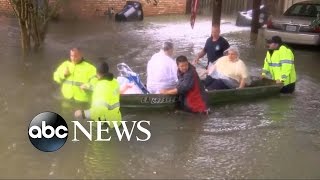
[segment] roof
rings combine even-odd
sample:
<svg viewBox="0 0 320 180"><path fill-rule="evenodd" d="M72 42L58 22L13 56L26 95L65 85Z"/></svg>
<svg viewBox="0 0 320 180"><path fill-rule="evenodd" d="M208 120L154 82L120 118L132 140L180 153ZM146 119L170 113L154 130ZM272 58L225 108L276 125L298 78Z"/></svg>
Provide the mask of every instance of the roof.
<svg viewBox="0 0 320 180"><path fill-rule="evenodd" d="M320 0L310 0L308 1L303 1L295 3L296 4L319 4L320 6Z"/></svg>

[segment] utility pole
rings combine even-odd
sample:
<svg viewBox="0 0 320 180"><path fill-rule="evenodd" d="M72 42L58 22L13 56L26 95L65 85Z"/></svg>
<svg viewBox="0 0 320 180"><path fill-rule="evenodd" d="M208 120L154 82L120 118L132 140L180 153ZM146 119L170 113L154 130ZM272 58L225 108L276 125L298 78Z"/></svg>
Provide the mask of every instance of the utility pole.
<svg viewBox="0 0 320 180"><path fill-rule="evenodd" d="M213 0L213 7L212 22L212 26L216 26L220 27L221 15L222 4L222 0Z"/></svg>
<svg viewBox="0 0 320 180"><path fill-rule="evenodd" d="M253 3L253 13L251 25L251 33L256 33L257 35L259 27L259 22L260 10L261 0L254 0Z"/></svg>
<svg viewBox="0 0 320 180"><path fill-rule="evenodd" d="M191 12L191 10L192 0L187 0L186 5L186 14L190 14Z"/></svg>

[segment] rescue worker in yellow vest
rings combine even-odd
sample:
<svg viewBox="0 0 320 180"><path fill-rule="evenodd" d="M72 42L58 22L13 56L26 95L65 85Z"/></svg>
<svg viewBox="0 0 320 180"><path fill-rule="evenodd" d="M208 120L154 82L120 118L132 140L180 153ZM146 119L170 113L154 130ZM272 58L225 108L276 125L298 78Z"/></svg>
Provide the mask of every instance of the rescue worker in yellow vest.
<svg viewBox="0 0 320 180"><path fill-rule="evenodd" d="M294 62L294 55L291 49L285 46L282 42L282 41L281 37L277 36L273 36L272 38L267 40L268 48L268 50L264 61L264 65L262 71L262 78L269 78L274 80L278 83L283 83L283 87L280 92L283 93L293 93L295 89L296 75L295 67Z"/></svg>
<svg viewBox="0 0 320 180"><path fill-rule="evenodd" d="M114 77L112 73L109 72L109 67L106 62L102 62L97 69L97 74L98 80L95 84L93 88L93 93L92 98L91 105L90 109L86 110L79 110L75 111L75 117L77 118L90 119L96 121L107 121L110 128L121 125L121 121L122 119L120 109L120 86L118 82Z"/></svg>
<svg viewBox="0 0 320 180"><path fill-rule="evenodd" d="M61 90L63 96L67 99L73 99L80 102L89 102L91 97L90 91L80 87L83 85L90 82L91 80L96 78L96 68L82 57L82 54L79 48L74 48L70 50L70 60L64 61L56 70L53 75L54 81L62 85Z"/></svg>

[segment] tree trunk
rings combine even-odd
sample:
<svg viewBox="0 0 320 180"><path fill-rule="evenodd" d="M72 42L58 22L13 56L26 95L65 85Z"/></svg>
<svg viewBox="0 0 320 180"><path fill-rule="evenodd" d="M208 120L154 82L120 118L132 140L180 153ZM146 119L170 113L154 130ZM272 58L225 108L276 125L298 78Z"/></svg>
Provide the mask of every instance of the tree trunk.
<svg viewBox="0 0 320 180"><path fill-rule="evenodd" d="M258 31L260 25L259 22L260 10L261 0L254 0L253 3L253 12L251 24L251 33L256 33L257 35Z"/></svg>
<svg viewBox="0 0 320 180"><path fill-rule="evenodd" d="M21 39L21 43L23 55L29 54L27 53L29 52L31 48L31 44L30 37L28 34L28 31L25 25L25 21L24 23L21 19L19 22L19 23L21 30L20 29Z"/></svg>
<svg viewBox="0 0 320 180"><path fill-rule="evenodd" d="M191 12L191 8L192 0L186 0L186 14L190 14Z"/></svg>
<svg viewBox="0 0 320 180"><path fill-rule="evenodd" d="M30 14L31 28L32 32L32 36L34 44L34 50L38 50L40 47L42 42L40 38L40 34L39 23L41 23L41 17L39 17L39 9L38 0L34 0L33 2L35 3L31 4L32 7L29 12Z"/></svg>
<svg viewBox="0 0 320 180"><path fill-rule="evenodd" d="M221 15L222 4L222 0L212 0L214 1L213 3L213 7L212 22L212 26L216 26L220 27Z"/></svg>
<svg viewBox="0 0 320 180"><path fill-rule="evenodd" d="M32 33L32 37L34 44L34 50L38 50L40 47L42 42L40 36L40 32L41 30L39 29L38 22L35 16L36 16L35 14L31 14L30 16L31 20Z"/></svg>
<svg viewBox="0 0 320 180"><path fill-rule="evenodd" d="M55 14L56 10L52 10L51 15L49 12L49 5L48 1L43 1L42 3L42 7L43 7L41 12L38 12L42 14L43 18L41 18L39 23L38 24L38 36L41 43L43 43L45 39L46 33L48 29L48 25L49 21L54 14ZM56 8L55 6L54 8Z"/></svg>
<svg viewBox="0 0 320 180"><path fill-rule="evenodd" d="M56 13L58 9L60 4L63 0L57 0L53 3L51 7L49 7L49 0L8 0L13 8L15 14L19 20L20 29L21 33L21 43L24 54L28 53L31 49L32 44L35 51L40 48L44 41L46 33L47 33L48 25L50 18Z"/></svg>

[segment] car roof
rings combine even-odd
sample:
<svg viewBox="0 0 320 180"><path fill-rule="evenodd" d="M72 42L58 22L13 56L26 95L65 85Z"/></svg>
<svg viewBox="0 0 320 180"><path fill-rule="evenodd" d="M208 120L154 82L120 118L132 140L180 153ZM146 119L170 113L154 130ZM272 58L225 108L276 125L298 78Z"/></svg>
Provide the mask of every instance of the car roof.
<svg viewBox="0 0 320 180"><path fill-rule="evenodd" d="M320 1L318 0L311 0L307 1L304 1L296 3L294 4L319 4L320 6Z"/></svg>

